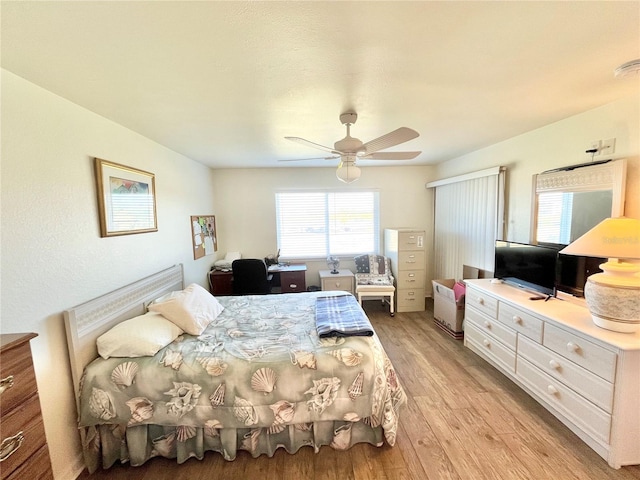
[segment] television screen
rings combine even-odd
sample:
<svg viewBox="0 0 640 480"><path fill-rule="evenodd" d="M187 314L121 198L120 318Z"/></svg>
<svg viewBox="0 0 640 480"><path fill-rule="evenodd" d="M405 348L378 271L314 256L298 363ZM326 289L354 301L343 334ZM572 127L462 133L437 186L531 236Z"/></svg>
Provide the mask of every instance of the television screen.
<svg viewBox="0 0 640 480"><path fill-rule="evenodd" d="M495 277L515 286L547 295L553 295L555 290L556 270L556 265L558 254L558 249L550 247L503 241L496 241L495 248L495 260L494 273Z"/></svg>
<svg viewBox="0 0 640 480"><path fill-rule="evenodd" d="M602 271L599 267L599 265L606 262L606 258L589 257L559 254L558 257L556 285L557 290L569 293L580 298L584 296L584 287L588 276Z"/></svg>

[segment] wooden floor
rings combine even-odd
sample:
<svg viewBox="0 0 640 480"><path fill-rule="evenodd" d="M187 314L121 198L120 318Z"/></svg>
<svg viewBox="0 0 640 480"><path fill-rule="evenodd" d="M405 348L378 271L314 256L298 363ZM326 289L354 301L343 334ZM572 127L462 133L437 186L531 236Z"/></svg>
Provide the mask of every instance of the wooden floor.
<svg viewBox="0 0 640 480"><path fill-rule="evenodd" d="M408 395L408 404L401 413L401 423L395 448L386 446L379 448L362 444L347 451L336 451L324 446L318 454L305 447L293 456L280 449L272 459L265 456L254 459L245 452L239 452L236 461L227 462L217 453L209 452L202 461L192 459L180 465L171 460L156 458L139 467L117 465L108 470L89 475L85 472L78 478L147 480L250 479L316 480L381 479L543 480L547 479L640 480L640 465L615 470L535 401L480 358L463 347L462 341L451 339L434 325L431 312L397 314L392 319L377 301L367 301L365 307Z"/></svg>

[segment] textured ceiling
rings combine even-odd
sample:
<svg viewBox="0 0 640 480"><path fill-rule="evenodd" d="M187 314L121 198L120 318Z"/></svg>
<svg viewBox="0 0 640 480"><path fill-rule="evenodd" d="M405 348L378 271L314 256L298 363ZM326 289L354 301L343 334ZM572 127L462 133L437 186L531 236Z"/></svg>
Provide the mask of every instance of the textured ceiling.
<svg viewBox="0 0 640 480"><path fill-rule="evenodd" d="M612 72L619 64L640 57L640 2L510 2L208 2L126 2L1 2L1 67L204 164L222 168L328 165L326 161L282 163L276 160L323 156L322 152L285 140L284 136L298 136L330 147L346 133L338 118L343 111L354 110L360 115L351 133L365 142L404 125L419 131L420 137L391 150L420 150L424 152L413 161L385 162L368 161L361 164L431 164L441 162L630 95L640 89L640 78L615 79Z"/></svg>

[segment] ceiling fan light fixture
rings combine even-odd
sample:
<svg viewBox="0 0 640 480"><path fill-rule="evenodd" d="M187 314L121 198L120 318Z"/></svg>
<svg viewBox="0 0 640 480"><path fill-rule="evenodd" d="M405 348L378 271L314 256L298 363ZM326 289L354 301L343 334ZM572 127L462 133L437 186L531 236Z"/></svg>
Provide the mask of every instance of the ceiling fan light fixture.
<svg viewBox="0 0 640 480"><path fill-rule="evenodd" d="M343 182L348 184L353 182L357 180L360 176L361 171L359 167L357 167L353 161L341 161L341 162L336 171L336 175L339 180Z"/></svg>
<svg viewBox="0 0 640 480"><path fill-rule="evenodd" d="M614 77L622 77L631 76L635 74L640 74L640 59L636 59L625 63L621 65L614 70Z"/></svg>

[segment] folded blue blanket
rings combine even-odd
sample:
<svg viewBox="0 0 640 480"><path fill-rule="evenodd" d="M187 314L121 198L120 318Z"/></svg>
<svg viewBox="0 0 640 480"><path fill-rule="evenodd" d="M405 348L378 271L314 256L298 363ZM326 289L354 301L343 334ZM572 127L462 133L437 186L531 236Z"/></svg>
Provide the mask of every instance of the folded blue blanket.
<svg viewBox="0 0 640 480"><path fill-rule="evenodd" d="M350 295L341 295L339 296L318 297L316 300L316 326L318 334L320 338L332 337L363 336L373 336L373 329L369 320L354 297Z"/></svg>

